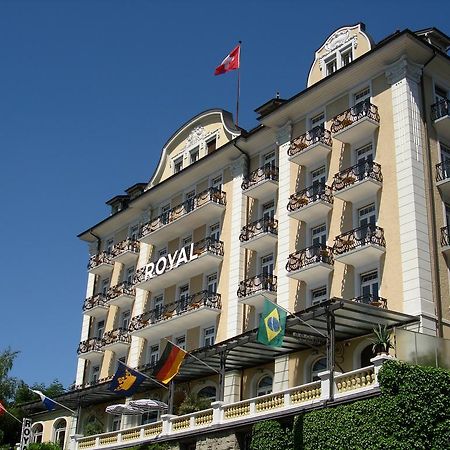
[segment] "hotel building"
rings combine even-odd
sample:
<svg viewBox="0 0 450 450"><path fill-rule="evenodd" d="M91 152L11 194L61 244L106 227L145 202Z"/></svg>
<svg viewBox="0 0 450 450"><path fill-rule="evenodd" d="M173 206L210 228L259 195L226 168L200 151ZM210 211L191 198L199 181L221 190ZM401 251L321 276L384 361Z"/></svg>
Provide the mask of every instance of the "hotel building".
<svg viewBox="0 0 450 450"><path fill-rule="evenodd" d="M148 182L136 184L107 202L112 214L78 236L88 244L90 254L75 386L59 400L78 411L78 418L63 417L60 410L34 416L35 440L57 440L76 449L124 447L167 439L177 448L205 448L205 430L212 425L227 436L261 418L292 414L327 399L342 399L350 391L376 394L379 359L373 357L370 334L377 323L450 339L450 307L448 258L450 254L450 60L447 54L450 38L437 29L397 32L375 44L361 23L335 30L314 53L305 89L289 99L275 98L256 109L259 125L249 131L235 126L231 113L217 108L200 113L174 132L162 148L159 164ZM212 399L212 409L189 417L151 414L128 416L105 415L105 406L125 401L107 389L120 360L149 375L169 339L209 365L188 356L176 378L173 396L174 413L188 391ZM256 342L256 331L265 298L298 315L289 317L283 348L266 347ZM168 391L147 380L136 396L168 401ZM87 423L101 422L104 434L81 438ZM38 412L37 403L29 407Z"/></svg>

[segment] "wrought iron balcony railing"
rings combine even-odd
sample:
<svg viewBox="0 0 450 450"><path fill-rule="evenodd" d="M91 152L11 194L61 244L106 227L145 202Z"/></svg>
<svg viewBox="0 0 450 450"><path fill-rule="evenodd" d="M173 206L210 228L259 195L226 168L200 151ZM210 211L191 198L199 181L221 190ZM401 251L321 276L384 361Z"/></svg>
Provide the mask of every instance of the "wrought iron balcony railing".
<svg viewBox="0 0 450 450"><path fill-rule="evenodd" d="M220 310L221 308L221 298L220 294L204 290L180 299L175 302L161 306L139 315L133 317L130 323L129 331L138 331L152 324L155 324L170 319L175 316L178 316L187 312L195 310L203 306Z"/></svg>
<svg viewBox="0 0 450 450"><path fill-rule="evenodd" d="M322 200L328 203L333 204L333 200L332 189L324 183L318 183L294 194L289 197L289 201L287 207L288 211L292 212L297 210L307 205L317 201Z"/></svg>
<svg viewBox="0 0 450 450"><path fill-rule="evenodd" d="M111 257L114 258L127 251L130 251L138 254L140 245L139 241L134 240L129 238L126 239L114 245L111 251Z"/></svg>
<svg viewBox="0 0 450 450"><path fill-rule="evenodd" d="M289 157L295 156L295 155L313 145L320 142L327 146L332 147L332 140L330 131L327 130L320 126L317 126L304 134L294 139L291 143L287 151Z"/></svg>
<svg viewBox="0 0 450 450"><path fill-rule="evenodd" d="M208 237L194 243L193 250L193 254L200 256L208 252L215 255L219 256L223 256L224 252L224 242L220 241ZM136 271L135 275L133 280L134 284L139 283L145 281L146 271L146 267L144 266ZM170 270L169 265L167 265L166 271Z"/></svg>
<svg viewBox="0 0 450 450"><path fill-rule="evenodd" d="M304 268L312 264L322 262L330 265L334 265L333 249L322 244L317 244L319 245L314 245L293 253L289 255L288 260L286 264L286 271L291 272L296 271Z"/></svg>
<svg viewBox="0 0 450 450"><path fill-rule="evenodd" d="M450 160L446 160L436 165L436 182L438 182L446 180L450 178Z"/></svg>
<svg viewBox="0 0 450 450"><path fill-rule="evenodd" d="M101 264L112 264L111 260L112 256L110 252L103 251L103 252L91 256L88 263L88 267L87 265L88 270L92 270L93 269Z"/></svg>
<svg viewBox="0 0 450 450"><path fill-rule="evenodd" d="M169 224L209 202L213 202L222 205L226 205L226 193L215 188L211 187L191 198L165 212L144 225L143 226L140 233L140 238Z"/></svg>
<svg viewBox="0 0 450 450"><path fill-rule="evenodd" d="M381 182L383 181L381 170L381 166L377 163L373 161L363 161L336 174L331 188L338 191L363 180L372 179Z"/></svg>
<svg viewBox="0 0 450 450"><path fill-rule="evenodd" d="M344 254L352 250L371 244L377 245L382 247L386 246L383 229L375 225L371 225L362 226L340 235L336 237L333 249L335 256Z"/></svg>
<svg viewBox="0 0 450 450"><path fill-rule="evenodd" d="M364 101L359 103L345 111L333 118L333 122L331 128L331 133L336 133L341 131L347 127L359 121L364 118L369 118L377 122L381 120L378 112L378 108L367 100Z"/></svg>
<svg viewBox="0 0 450 450"><path fill-rule="evenodd" d="M109 288L106 294L106 297L107 301L118 297L121 295L125 295L134 296L135 294L135 290L134 286L127 281L125 281Z"/></svg>
<svg viewBox="0 0 450 450"><path fill-rule="evenodd" d="M86 298L83 304L83 311L85 312L99 306L102 307L107 307L107 299L106 295L102 293L99 293L91 297L87 298Z"/></svg>
<svg viewBox="0 0 450 450"><path fill-rule="evenodd" d="M243 298L256 293L263 291L267 291L276 293L277 289L277 278L275 275L267 274L260 274L242 281L239 283L239 287L237 292L238 298Z"/></svg>
<svg viewBox="0 0 450 450"><path fill-rule="evenodd" d="M441 228L441 239L440 244L441 242L441 247L445 247L450 246L450 228L449 226L445 226Z"/></svg>
<svg viewBox="0 0 450 450"><path fill-rule="evenodd" d="M267 180L278 181L279 177L279 168L271 164L267 164L250 173L248 177L243 180L241 187L243 191L244 191L258 184L263 181Z"/></svg>
<svg viewBox="0 0 450 450"><path fill-rule="evenodd" d="M120 342L127 344L131 344L131 337L129 333L128 329L120 328L118 328L104 333L102 340L102 347L112 344Z"/></svg>
<svg viewBox="0 0 450 450"><path fill-rule="evenodd" d="M251 240L251 239L264 233L269 233L277 235L278 231L278 221L275 219L261 219L247 225L242 228L239 238L240 242L245 242Z"/></svg>
<svg viewBox="0 0 450 450"><path fill-rule="evenodd" d="M368 294L370 295L365 295L357 297L352 299L354 302L376 306L386 309L387 307L387 300L384 298L378 296L378 295Z"/></svg>
<svg viewBox="0 0 450 450"><path fill-rule="evenodd" d="M100 338L94 337L80 342L77 351L78 355L86 354L87 353L92 351L96 351L101 352L102 350L102 339Z"/></svg>
<svg viewBox="0 0 450 450"><path fill-rule="evenodd" d="M431 117L433 121L434 121L445 116L448 116L450 108L449 107L450 103L450 99L443 99L438 102L432 105L431 108Z"/></svg>

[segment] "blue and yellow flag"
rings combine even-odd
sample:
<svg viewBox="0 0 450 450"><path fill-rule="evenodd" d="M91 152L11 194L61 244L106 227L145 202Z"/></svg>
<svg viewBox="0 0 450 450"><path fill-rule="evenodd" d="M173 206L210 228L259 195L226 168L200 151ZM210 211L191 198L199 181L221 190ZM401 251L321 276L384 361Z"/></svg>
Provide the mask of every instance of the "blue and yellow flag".
<svg viewBox="0 0 450 450"><path fill-rule="evenodd" d="M278 307L273 303L266 299L265 299L257 336L257 341L265 345L278 347L282 345L285 332L286 320L286 312L282 309Z"/></svg>
<svg viewBox="0 0 450 450"><path fill-rule="evenodd" d="M109 390L116 393L120 395L130 396L133 395L136 390L139 386L147 377L140 372L129 367L120 361L119 362L118 368L109 386Z"/></svg>

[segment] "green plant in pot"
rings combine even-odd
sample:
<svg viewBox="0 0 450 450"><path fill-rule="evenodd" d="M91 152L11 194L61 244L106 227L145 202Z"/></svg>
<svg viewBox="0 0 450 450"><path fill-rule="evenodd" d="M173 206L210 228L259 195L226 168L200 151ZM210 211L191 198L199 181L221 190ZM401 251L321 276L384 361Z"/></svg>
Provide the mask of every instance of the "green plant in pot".
<svg viewBox="0 0 450 450"><path fill-rule="evenodd" d="M378 324L377 328L372 329L375 337L371 340L373 351L378 354L388 354L390 348L394 348L390 331L387 329L386 325L382 325Z"/></svg>

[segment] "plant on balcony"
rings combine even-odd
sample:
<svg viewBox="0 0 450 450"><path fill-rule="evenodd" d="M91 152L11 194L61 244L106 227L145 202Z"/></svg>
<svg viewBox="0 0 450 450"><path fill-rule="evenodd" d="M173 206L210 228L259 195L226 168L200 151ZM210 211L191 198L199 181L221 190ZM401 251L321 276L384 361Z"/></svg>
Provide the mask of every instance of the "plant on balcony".
<svg viewBox="0 0 450 450"><path fill-rule="evenodd" d="M372 345L373 351L378 354L387 354L390 348L394 348L390 331L387 329L386 325L382 325L378 324L378 327L373 329L373 332L375 336L371 341Z"/></svg>
<svg viewBox="0 0 450 450"><path fill-rule="evenodd" d="M207 398L199 396L195 393L191 392L186 395L183 401L178 408L178 414L180 415L189 414L195 412L204 410L210 408L212 402Z"/></svg>

